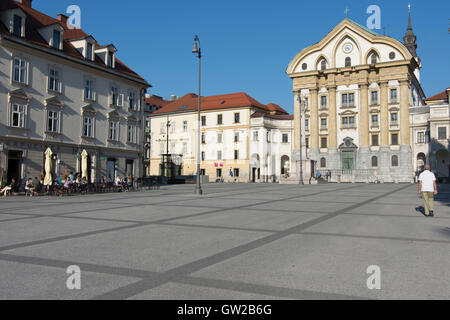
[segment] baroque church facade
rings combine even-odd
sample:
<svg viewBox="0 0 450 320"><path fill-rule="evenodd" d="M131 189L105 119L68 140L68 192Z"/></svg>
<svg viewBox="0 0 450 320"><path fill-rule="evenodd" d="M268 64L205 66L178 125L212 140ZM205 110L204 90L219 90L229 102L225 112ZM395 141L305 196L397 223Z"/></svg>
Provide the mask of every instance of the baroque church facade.
<svg viewBox="0 0 450 320"><path fill-rule="evenodd" d="M337 182L367 182L373 179L389 182L412 182L414 178L413 160L409 123L410 109L422 106L425 96L420 83L420 74L421 62L416 53L416 37L413 32L409 15L408 27L402 43L393 38L380 35L346 18L318 43L306 48L296 55L288 66L286 72L293 81L294 103L294 156L297 161L296 175L299 174L299 152L301 147L303 171L306 179L320 170L323 174L330 169L332 175L331 180Z"/></svg>

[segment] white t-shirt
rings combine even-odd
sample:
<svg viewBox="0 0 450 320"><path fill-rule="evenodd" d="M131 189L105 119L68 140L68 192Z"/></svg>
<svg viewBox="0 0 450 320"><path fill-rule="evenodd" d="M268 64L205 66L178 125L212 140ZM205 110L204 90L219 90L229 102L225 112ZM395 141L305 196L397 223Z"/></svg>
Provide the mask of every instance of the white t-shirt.
<svg viewBox="0 0 450 320"><path fill-rule="evenodd" d="M434 186L433 182L436 180L435 175L431 172L427 170L426 170L422 172L419 177L419 181L422 181L422 192L434 192Z"/></svg>

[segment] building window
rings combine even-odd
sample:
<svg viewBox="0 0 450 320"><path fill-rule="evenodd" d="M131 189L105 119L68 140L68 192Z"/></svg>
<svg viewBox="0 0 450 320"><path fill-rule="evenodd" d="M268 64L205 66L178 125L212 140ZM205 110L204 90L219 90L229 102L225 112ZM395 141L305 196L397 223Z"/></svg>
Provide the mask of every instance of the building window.
<svg viewBox="0 0 450 320"><path fill-rule="evenodd" d="M222 133L218 133L217 137L217 141L218 143L222 143L223 139L223 137Z"/></svg>
<svg viewBox="0 0 450 320"><path fill-rule="evenodd" d="M128 96L129 104L129 109L131 110L135 110L137 111L136 95L135 92L129 92L129 98Z"/></svg>
<svg viewBox="0 0 450 320"><path fill-rule="evenodd" d="M22 17L18 16L19 15L14 15L13 22L13 33L15 36L20 37L22 36Z"/></svg>
<svg viewBox="0 0 450 320"><path fill-rule="evenodd" d="M425 143L425 133L423 132L417 132L417 143L421 144Z"/></svg>
<svg viewBox="0 0 450 320"><path fill-rule="evenodd" d="M305 119L305 130L308 131L309 129L309 119Z"/></svg>
<svg viewBox="0 0 450 320"><path fill-rule="evenodd" d="M84 118L83 116L83 136L86 137L93 137L93 118L85 116Z"/></svg>
<svg viewBox="0 0 450 320"><path fill-rule="evenodd" d="M253 131L253 141L259 141L259 132L257 131Z"/></svg>
<svg viewBox="0 0 450 320"><path fill-rule="evenodd" d="M288 139L288 134L282 134L282 143L288 143L289 142Z"/></svg>
<svg viewBox="0 0 450 320"><path fill-rule="evenodd" d="M354 93L351 93L347 94L342 94L342 107L350 107L354 106Z"/></svg>
<svg viewBox="0 0 450 320"><path fill-rule="evenodd" d="M206 126L206 116L201 116L201 124L202 126Z"/></svg>
<svg viewBox="0 0 450 320"><path fill-rule="evenodd" d="M61 39L60 41L61 35L60 31L56 30L54 30L53 33L53 44L52 42L53 48L58 49L60 49L60 45Z"/></svg>
<svg viewBox="0 0 450 320"><path fill-rule="evenodd" d="M50 69L49 72L49 90L59 92L61 91L61 87L60 80L59 71L54 69Z"/></svg>
<svg viewBox="0 0 450 320"><path fill-rule="evenodd" d="M221 168L217 168L216 171L216 176L217 178L221 178L222 176L222 169Z"/></svg>
<svg viewBox="0 0 450 320"><path fill-rule="evenodd" d="M86 50L86 59L91 60L92 60L93 45L91 43L87 43Z"/></svg>
<svg viewBox="0 0 450 320"><path fill-rule="evenodd" d="M390 92L390 97L391 103L397 103L397 89L391 89Z"/></svg>
<svg viewBox="0 0 450 320"><path fill-rule="evenodd" d="M236 123L240 123L240 113L235 113L234 116L234 122Z"/></svg>
<svg viewBox="0 0 450 320"><path fill-rule="evenodd" d="M394 145L398 145L398 135L397 133L393 133L391 136L391 144Z"/></svg>
<svg viewBox="0 0 450 320"><path fill-rule="evenodd" d="M218 151L217 154L217 160L222 160L222 151Z"/></svg>
<svg viewBox="0 0 450 320"><path fill-rule="evenodd" d="M327 65L327 63L325 59L322 59L320 64L321 68L321 70L325 70Z"/></svg>
<svg viewBox="0 0 450 320"><path fill-rule="evenodd" d="M94 99L94 81L89 79L86 79L85 82L84 94L84 98L87 100L89 100L93 101Z"/></svg>
<svg viewBox="0 0 450 320"><path fill-rule="evenodd" d="M24 84L28 83L27 82L27 64L26 60L18 58L14 58L13 75L13 81Z"/></svg>
<svg viewBox="0 0 450 320"><path fill-rule="evenodd" d="M371 64L376 64L378 59L378 55L375 53L374 52L371 56Z"/></svg>
<svg viewBox="0 0 450 320"><path fill-rule="evenodd" d="M355 126L355 120L354 116L349 116L351 117L343 117L342 120L342 124L343 128L354 128Z"/></svg>
<svg viewBox="0 0 450 320"><path fill-rule="evenodd" d="M239 158L239 150L234 150L234 160L238 160Z"/></svg>
<svg viewBox="0 0 450 320"><path fill-rule="evenodd" d="M351 67L351 58L350 57L346 57L345 60L345 67Z"/></svg>
<svg viewBox="0 0 450 320"><path fill-rule="evenodd" d="M398 123L398 113L391 113L391 125L397 125Z"/></svg>
<svg viewBox="0 0 450 320"><path fill-rule="evenodd" d="M185 134L188 130L188 123L185 119L185 121L183 121L183 132L185 132Z"/></svg>
<svg viewBox="0 0 450 320"><path fill-rule="evenodd" d="M183 142L183 154L187 154L187 143L185 142Z"/></svg>
<svg viewBox="0 0 450 320"><path fill-rule="evenodd" d="M372 91L371 94L371 105L377 105L378 103L378 91Z"/></svg>
<svg viewBox="0 0 450 320"><path fill-rule="evenodd" d="M323 156L320 160L320 167L322 168L326 168L326 160Z"/></svg>
<svg viewBox="0 0 450 320"><path fill-rule="evenodd" d="M121 107L122 105L123 107L123 95L121 94L119 94L118 89L117 87L111 87L111 99L112 105Z"/></svg>
<svg viewBox="0 0 450 320"><path fill-rule="evenodd" d="M371 122L372 126L377 127L378 125L378 114L372 114L371 118Z"/></svg>
<svg viewBox="0 0 450 320"><path fill-rule="evenodd" d="M217 116L217 124L219 125L223 124L223 116L224 115L220 114L218 115Z"/></svg>
<svg viewBox="0 0 450 320"><path fill-rule="evenodd" d="M127 142L130 143L137 143L137 127L134 125L129 124L128 126L127 133Z"/></svg>
<svg viewBox="0 0 450 320"><path fill-rule="evenodd" d="M107 64L108 62L107 66L112 68L114 65L114 55L110 50L108 53L108 58L107 62L108 60Z"/></svg>
<svg viewBox="0 0 450 320"><path fill-rule="evenodd" d="M21 128L25 128L25 107L24 105L12 104L11 117L11 125L12 127Z"/></svg>
<svg viewBox="0 0 450 320"><path fill-rule="evenodd" d="M234 177L239 177L239 168L234 168Z"/></svg>
<svg viewBox="0 0 450 320"><path fill-rule="evenodd" d="M321 118L321 129L327 129L327 119L325 118Z"/></svg>
<svg viewBox="0 0 450 320"><path fill-rule="evenodd" d="M326 109L327 107L327 97L325 96L321 96L321 107L322 109Z"/></svg>
<svg viewBox="0 0 450 320"><path fill-rule="evenodd" d="M373 135L372 136L372 146L378 146L379 144L379 136L375 134Z"/></svg>
<svg viewBox="0 0 450 320"><path fill-rule="evenodd" d="M309 104L309 100L308 97L305 97L304 100L304 107L306 107L307 108Z"/></svg>
<svg viewBox="0 0 450 320"><path fill-rule="evenodd" d="M234 142L239 142L239 132L235 132L234 137Z"/></svg>
<svg viewBox="0 0 450 320"><path fill-rule="evenodd" d="M205 153L203 150L201 153L201 160L204 161L205 161Z"/></svg>
<svg viewBox="0 0 450 320"><path fill-rule="evenodd" d="M48 111L47 114L47 132L54 132L54 133L58 132L58 112L54 111Z"/></svg>
<svg viewBox="0 0 450 320"><path fill-rule="evenodd" d="M445 127L438 127L438 139L440 140L447 139L447 132L446 134L447 128Z"/></svg>
<svg viewBox="0 0 450 320"><path fill-rule="evenodd" d="M378 158L375 156L373 156L371 160L372 167L378 167Z"/></svg>
<svg viewBox="0 0 450 320"><path fill-rule="evenodd" d="M322 137L321 140L321 148L327 148L327 139L326 137Z"/></svg>
<svg viewBox="0 0 450 320"><path fill-rule="evenodd" d="M117 141L118 139L118 122L113 121L109 121L109 130L108 139L113 141Z"/></svg>
<svg viewBox="0 0 450 320"><path fill-rule="evenodd" d="M206 138L204 133L202 133L201 136L201 143L204 144L206 143Z"/></svg>
<svg viewBox="0 0 450 320"><path fill-rule="evenodd" d="M309 139L307 136L305 139L305 147L308 148L309 148Z"/></svg>
<svg viewBox="0 0 450 320"><path fill-rule="evenodd" d="M398 167L398 157L397 155L393 155L391 159L391 163L392 167Z"/></svg>

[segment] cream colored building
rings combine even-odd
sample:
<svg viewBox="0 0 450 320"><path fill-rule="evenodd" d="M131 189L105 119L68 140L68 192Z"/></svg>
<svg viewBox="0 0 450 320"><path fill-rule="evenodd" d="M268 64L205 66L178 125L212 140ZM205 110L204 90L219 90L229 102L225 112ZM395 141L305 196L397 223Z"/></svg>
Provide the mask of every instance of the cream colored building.
<svg viewBox="0 0 450 320"><path fill-rule="evenodd" d="M425 163L430 164L432 170L440 181L450 182L450 132L450 106L449 102L450 94L450 88L425 100L425 106L410 109L410 118L411 144L413 148L413 153L414 169L418 172L422 171Z"/></svg>
<svg viewBox="0 0 450 320"><path fill-rule="evenodd" d="M218 180L247 182L252 181L278 181L281 174L281 159L285 160L283 164L288 172L290 165L292 133L292 118L280 107L274 104L264 105L244 93L238 93L225 95L201 97L201 140L200 145L202 174L209 176L210 181ZM161 175L161 154L168 154L181 155L182 163L182 175L195 175L197 168L197 111L198 97L194 94L188 94L158 110L151 114L151 150L150 169L151 175ZM282 144L283 134L286 142Z"/></svg>
<svg viewBox="0 0 450 320"><path fill-rule="evenodd" d="M420 74L421 62L416 53L416 39L413 33L410 19L403 43L390 37L379 35L349 19L345 19L316 44L306 48L296 55L285 70L293 81L295 126L295 138L294 148L297 155L300 145L299 136L302 129L302 145L309 161L313 162L315 171L319 170L323 173L327 170L332 171L332 181L351 182L367 182L375 178L387 182L412 182L414 176L410 126L410 109L421 107L424 96L420 83ZM304 104L304 112L300 113L299 97ZM310 166L305 162L305 172ZM302 119L300 129L300 114Z"/></svg>
<svg viewBox="0 0 450 320"><path fill-rule="evenodd" d="M0 165L3 182L12 178L20 179L39 176L44 171L44 153L49 147L54 155L52 167L53 178L72 172L81 173L81 156L87 153L89 180L94 181L103 175L112 179L117 175L131 174L137 176L142 176L142 104L145 91L150 85L136 73L116 58L117 50L113 45L100 46L94 38L80 29L69 29L66 16L60 14L56 20L33 9L31 0L2 0L0 4Z"/></svg>

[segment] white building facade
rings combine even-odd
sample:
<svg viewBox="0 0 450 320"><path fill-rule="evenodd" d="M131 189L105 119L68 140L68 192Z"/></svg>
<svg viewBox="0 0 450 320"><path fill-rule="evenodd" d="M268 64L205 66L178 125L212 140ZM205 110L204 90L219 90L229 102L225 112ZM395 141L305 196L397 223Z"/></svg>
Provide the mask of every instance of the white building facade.
<svg viewBox="0 0 450 320"><path fill-rule="evenodd" d="M148 83L116 58L116 48L112 45L102 47L90 36L79 29L69 29L66 16L60 14L57 20L44 15L31 8L31 1L4 0L0 6L1 33L0 38L0 160L1 176L4 182L13 178L37 177L44 174L44 153L48 147L53 153L52 173L54 178L71 173L81 172L81 155L85 150L88 155L89 171L88 178L92 183L102 176L112 179L117 175L142 176L143 99Z"/></svg>

